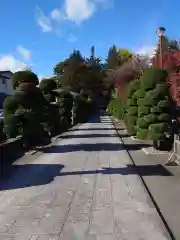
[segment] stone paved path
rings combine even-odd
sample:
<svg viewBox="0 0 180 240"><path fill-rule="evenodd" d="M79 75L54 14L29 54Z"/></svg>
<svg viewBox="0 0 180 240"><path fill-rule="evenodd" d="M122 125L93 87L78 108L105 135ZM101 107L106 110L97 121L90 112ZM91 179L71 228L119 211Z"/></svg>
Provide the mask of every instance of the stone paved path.
<svg viewBox="0 0 180 240"><path fill-rule="evenodd" d="M91 122L84 124L74 131L70 131L63 139L58 141L55 146L45 150L45 152L33 161L25 164L21 163L7 184L1 185L0 198L0 239L7 240L14 239L21 240L59 240L145 240L161 240L170 239L141 181L132 165L132 163L122 145L108 116L101 116L101 123L98 117L94 118Z"/></svg>

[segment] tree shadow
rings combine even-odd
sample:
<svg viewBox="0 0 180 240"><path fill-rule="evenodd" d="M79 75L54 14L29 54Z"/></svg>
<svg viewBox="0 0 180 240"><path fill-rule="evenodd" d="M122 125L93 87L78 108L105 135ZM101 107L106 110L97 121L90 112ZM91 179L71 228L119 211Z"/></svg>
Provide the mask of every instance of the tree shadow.
<svg viewBox="0 0 180 240"><path fill-rule="evenodd" d="M100 143L90 144L86 143L88 144L71 144L55 146L52 146L44 148L43 151L45 153L62 153L75 152L82 151L91 152L98 151L96 152L103 151L119 151L123 149L123 145L118 143Z"/></svg>
<svg viewBox="0 0 180 240"><path fill-rule="evenodd" d="M24 188L28 187L35 186L45 185L53 181L55 176L59 176L61 171L64 167L64 165L58 164L27 164L23 165L10 165L8 169L6 168L2 174L2 178L0 184L0 191L14 189ZM10 176L9 180L7 178Z"/></svg>
<svg viewBox="0 0 180 240"><path fill-rule="evenodd" d="M78 138L103 138L114 137L118 137L118 135L116 134L80 134L78 135L66 135L62 136L63 139L67 139L72 138L70 139L75 138L75 139Z"/></svg>
<svg viewBox="0 0 180 240"><path fill-rule="evenodd" d="M113 127L109 127L111 128L104 127L106 128L84 128L74 129L70 129L69 132L72 132L70 131L75 132L78 131L76 132L81 131L111 131L116 129ZM124 130L124 128L118 128L115 130Z"/></svg>
<svg viewBox="0 0 180 240"><path fill-rule="evenodd" d="M137 175L137 173L142 176L173 176L168 170L161 165L159 164L155 165L145 165L140 166L130 165L126 165L126 167L118 168L102 168L102 170L96 170L80 171L68 172L64 172L60 173L60 176L78 175L99 174L111 175L115 174L126 175Z"/></svg>
<svg viewBox="0 0 180 240"><path fill-rule="evenodd" d="M61 172L65 165L57 164L27 164L25 165L13 165L11 171L15 174L8 180L10 181L0 183L0 191L16 189L24 188L34 186L46 185L53 181L55 177L71 176L78 175L98 174L111 175L115 174L126 175L136 175L140 174L142 176L174 176L161 165L154 165L140 166L128 165L124 167L120 168L103 168L100 170L75 171L71 172Z"/></svg>
<svg viewBox="0 0 180 240"><path fill-rule="evenodd" d="M141 143L136 143L132 144L124 144L124 148L127 150L131 151L140 150L143 148L153 146L151 144Z"/></svg>

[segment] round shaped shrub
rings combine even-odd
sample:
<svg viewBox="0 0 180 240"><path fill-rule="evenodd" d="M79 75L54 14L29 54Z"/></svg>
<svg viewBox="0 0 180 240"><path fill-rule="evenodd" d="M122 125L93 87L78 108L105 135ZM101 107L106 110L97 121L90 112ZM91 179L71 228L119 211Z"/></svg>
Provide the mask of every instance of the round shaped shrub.
<svg viewBox="0 0 180 240"><path fill-rule="evenodd" d="M157 103L157 99L156 99L152 97L146 97L142 100L144 100L144 105L147 106L152 106L156 104Z"/></svg>
<svg viewBox="0 0 180 240"><path fill-rule="evenodd" d="M162 109L157 106L155 106L151 108L151 113L157 113L157 114L162 112Z"/></svg>
<svg viewBox="0 0 180 240"><path fill-rule="evenodd" d="M165 113L161 113L163 114L158 115L158 121L163 122L169 122L171 118L169 114Z"/></svg>
<svg viewBox="0 0 180 240"><path fill-rule="evenodd" d="M128 99L127 101L127 105L128 107L133 106L137 106L137 102L136 99L130 98L132 99Z"/></svg>
<svg viewBox="0 0 180 240"><path fill-rule="evenodd" d="M149 131L148 133L148 129L141 129L139 128L137 133L136 136L137 138L143 140L147 139Z"/></svg>
<svg viewBox="0 0 180 240"><path fill-rule="evenodd" d="M8 96L4 101L3 105L4 111L4 115L6 115L15 113L16 110L18 106L18 102L14 98L13 96Z"/></svg>
<svg viewBox="0 0 180 240"><path fill-rule="evenodd" d="M170 106L170 102L167 100L161 100L158 104L157 106L162 109L168 109Z"/></svg>
<svg viewBox="0 0 180 240"><path fill-rule="evenodd" d="M143 117L139 118L137 121L138 127L139 127L143 129L145 128L145 129L149 127L149 123L146 122Z"/></svg>
<svg viewBox="0 0 180 240"><path fill-rule="evenodd" d="M39 82L38 78L36 74L30 71L26 70L24 71L18 71L13 74L12 81L13 88L15 89L22 83L32 83L36 85L40 84L39 83Z"/></svg>
<svg viewBox="0 0 180 240"><path fill-rule="evenodd" d="M158 92L158 96L161 97L167 96L169 94L169 90L168 89L167 84L163 83L159 84L156 84L156 91Z"/></svg>
<svg viewBox="0 0 180 240"><path fill-rule="evenodd" d="M141 117L145 115L149 114L150 110L150 109L151 108L142 106L138 108L138 117Z"/></svg>
<svg viewBox="0 0 180 240"><path fill-rule="evenodd" d="M141 98L137 100L137 105L140 106L144 106L145 105L144 102L144 98Z"/></svg>
<svg viewBox="0 0 180 240"><path fill-rule="evenodd" d="M168 125L165 123L158 123L154 124L151 124L149 127L149 135L150 139L154 140L155 139L158 137L159 137L163 135L165 130L166 130Z"/></svg>
<svg viewBox="0 0 180 240"><path fill-rule="evenodd" d="M13 114L11 114L9 115L4 117L4 129L6 133L9 138L15 138L18 134L18 127L19 121L18 117Z"/></svg>
<svg viewBox="0 0 180 240"><path fill-rule="evenodd" d="M129 85L128 90L128 97L130 97L131 98L134 93L135 92L139 89L141 84L140 80L136 80L132 81Z"/></svg>
<svg viewBox="0 0 180 240"><path fill-rule="evenodd" d="M137 117L135 116L129 116L129 119L128 120L130 124L135 125L136 125Z"/></svg>
<svg viewBox="0 0 180 240"><path fill-rule="evenodd" d="M155 88L157 83L160 83L165 82L168 75L167 71L163 69L153 68L147 68L144 72L142 77L141 78L141 85L144 90L150 90Z"/></svg>
<svg viewBox="0 0 180 240"><path fill-rule="evenodd" d="M152 124L156 122L157 120L157 116L155 114L151 113L152 114L149 114L145 116L144 115L144 119L148 124Z"/></svg>
<svg viewBox="0 0 180 240"><path fill-rule="evenodd" d="M39 87L41 90L42 91L45 93L53 92L51 91L57 88L57 82L55 80L51 79L44 79L42 80L41 81L39 85Z"/></svg>
<svg viewBox="0 0 180 240"><path fill-rule="evenodd" d="M138 107L132 106L134 107L130 107L128 110L128 115L132 116L136 116L138 112Z"/></svg>
<svg viewBox="0 0 180 240"><path fill-rule="evenodd" d="M142 90L144 89L140 89L138 90L133 94L133 98L136 99L144 98L146 94L146 91Z"/></svg>
<svg viewBox="0 0 180 240"><path fill-rule="evenodd" d="M31 83L21 83L19 86L19 90L22 91L26 92L35 93L37 90L37 88L35 84Z"/></svg>

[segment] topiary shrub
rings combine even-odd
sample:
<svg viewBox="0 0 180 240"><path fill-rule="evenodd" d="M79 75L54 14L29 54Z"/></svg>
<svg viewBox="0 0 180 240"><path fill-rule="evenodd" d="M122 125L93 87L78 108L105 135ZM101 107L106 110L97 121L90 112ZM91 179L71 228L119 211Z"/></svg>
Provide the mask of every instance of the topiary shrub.
<svg viewBox="0 0 180 240"><path fill-rule="evenodd" d="M144 89L140 89L138 90L133 94L132 98L137 99L144 98L146 94L146 91L142 90Z"/></svg>
<svg viewBox="0 0 180 240"><path fill-rule="evenodd" d="M129 116L128 120L129 124L136 125L137 119L137 117L135 116Z"/></svg>
<svg viewBox="0 0 180 240"><path fill-rule="evenodd" d="M155 106L151 108L151 113L156 113L157 114L162 112L162 109L157 106Z"/></svg>
<svg viewBox="0 0 180 240"><path fill-rule="evenodd" d="M154 99L152 95L151 97L146 96L143 100L144 100L144 104L142 105L148 106L152 106L156 104L157 103L157 99L155 97Z"/></svg>
<svg viewBox="0 0 180 240"><path fill-rule="evenodd" d="M127 97L130 98L132 98L133 94L140 88L141 83L138 78L137 80L135 80L131 82L130 83L128 89Z"/></svg>
<svg viewBox="0 0 180 240"><path fill-rule="evenodd" d="M162 109L165 110L165 109L169 109L170 107L170 102L167 100L161 100L158 104L157 106Z"/></svg>
<svg viewBox="0 0 180 240"><path fill-rule="evenodd" d="M137 102L138 108L140 106L144 106L145 102L144 103L144 98L141 98L137 100Z"/></svg>
<svg viewBox="0 0 180 240"><path fill-rule="evenodd" d="M138 113L138 107L134 106L129 108L128 109L127 111L129 116L136 116Z"/></svg>
<svg viewBox="0 0 180 240"><path fill-rule="evenodd" d="M2 120L0 120L0 142L1 142L5 141L7 137L4 130L4 124Z"/></svg>
<svg viewBox="0 0 180 240"><path fill-rule="evenodd" d="M45 79L41 80L41 81L39 85L40 90L45 94L51 93L51 92L57 88L57 82L55 80L51 79Z"/></svg>
<svg viewBox="0 0 180 240"><path fill-rule="evenodd" d="M169 114L165 113L160 113L162 114L158 115L158 118L157 116L158 121L163 122L170 122L171 117L170 116Z"/></svg>
<svg viewBox="0 0 180 240"><path fill-rule="evenodd" d="M167 84L166 82L167 74L166 70L162 69L155 69L151 68L145 70L143 75L140 80L141 86L138 91L140 94L134 93L133 97L135 98L139 97L137 101L138 107L138 113L137 128L137 132L136 136L141 139L145 137L152 139L161 136L163 130L160 129L160 126L164 126L164 124L169 122L171 118L170 114L170 104L169 100ZM146 129L146 131L142 131L142 129ZM163 125L156 125L161 123ZM157 126L157 131L155 130L156 126ZM141 91L143 93L141 96ZM146 92L144 95L144 91ZM144 98L140 98L142 96ZM143 136L142 138L141 133Z"/></svg>
<svg viewBox="0 0 180 240"><path fill-rule="evenodd" d="M13 88L15 89L22 83L33 83L36 87L39 83L39 82L38 78L36 74L28 70L24 70L26 71L18 71L13 74L12 81Z"/></svg>
<svg viewBox="0 0 180 240"><path fill-rule="evenodd" d="M149 123L146 122L143 117L139 118L137 121L138 127L144 129L144 128L148 128L149 124Z"/></svg>
<svg viewBox="0 0 180 240"><path fill-rule="evenodd" d="M108 107L108 112L118 119L123 119L125 111L125 102L122 100L115 98L117 99L112 99L109 104Z"/></svg>
<svg viewBox="0 0 180 240"><path fill-rule="evenodd" d="M148 133L149 133L148 129L142 129L138 128L138 133L137 131L136 137L139 139L144 140L148 138Z"/></svg>
<svg viewBox="0 0 180 240"><path fill-rule="evenodd" d="M130 99L128 99L127 102L127 107L136 106L137 106L137 100L132 98Z"/></svg>
<svg viewBox="0 0 180 240"><path fill-rule="evenodd" d="M158 122L157 121L157 115L152 113L147 115L146 115L143 117L146 122L146 123L151 124Z"/></svg>
<svg viewBox="0 0 180 240"><path fill-rule="evenodd" d="M159 137L164 135L164 133L168 126L166 123L157 123L155 124L151 124L148 129L149 131L149 135L150 139L154 140L155 139Z"/></svg>
<svg viewBox="0 0 180 240"><path fill-rule="evenodd" d="M143 117L141 116L148 115L150 112L150 108L145 106L140 106L138 109L138 117Z"/></svg>
<svg viewBox="0 0 180 240"><path fill-rule="evenodd" d="M155 85L159 83L163 83L165 82L168 75L167 71L163 69L153 68L147 68L144 72L142 77L141 80L141 85L142 89L147 90L151 90L155 88L157 86Z"/></svg>

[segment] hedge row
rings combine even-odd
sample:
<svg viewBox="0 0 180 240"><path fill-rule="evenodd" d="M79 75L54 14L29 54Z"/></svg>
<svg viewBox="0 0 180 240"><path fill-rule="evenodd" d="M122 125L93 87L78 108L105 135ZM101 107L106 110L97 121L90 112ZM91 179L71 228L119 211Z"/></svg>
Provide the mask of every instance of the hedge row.
<svg viewBox="0 0 180 240"><path fill-rule="evenodd" d="M140 139L154 139L162 135L166 129L171 123L171 111L167 85L166 83L167 73L164 69L156 69L148 68L144 73L140 80L137 80L131 83L129 87L127 103L127 108L124 120L128 130L130 134L134 135Z"/></svg>
<svg viewBox="0 0 180 240"><path fill-rule="evenodd" d="M47 79L46 80L42 80L39 87L37 85L36 76L33 82L34 73L30 73L26 71L22 71L21 73L15 74L14 86L16 87L12 96L6 98L3 105L4 111L4 118L3 122L0 126L0 141L6 139L6 137L13 138L19 135L22 135L26 146L42 144L49 142L51 137L65 131L75 123L81 122L86 120L88 116L93 111L88 111L91 105L92 110L92 102L75 93L70 92L63 89L57 89L56 81ZM19 75L23 75L23 82L17 79ZM78 101L82 104L77 104L76 100L78 97ZM77 106L73 110L73 105Z"/></svg>

